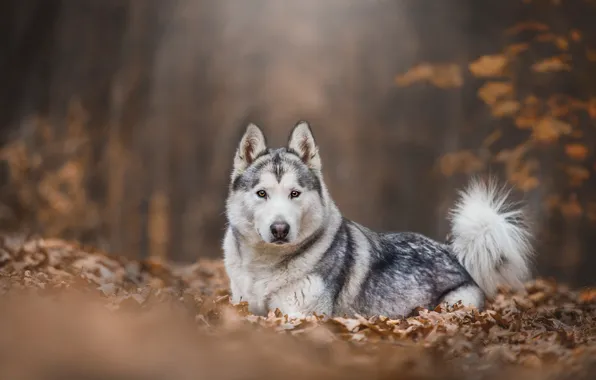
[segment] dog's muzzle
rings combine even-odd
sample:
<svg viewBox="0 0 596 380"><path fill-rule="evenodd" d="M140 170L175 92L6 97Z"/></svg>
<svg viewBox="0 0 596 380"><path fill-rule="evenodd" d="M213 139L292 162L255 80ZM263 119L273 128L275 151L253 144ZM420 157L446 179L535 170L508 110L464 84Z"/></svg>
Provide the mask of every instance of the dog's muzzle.
<svg viewBox="0 0 596 380"><path fill-rule="evenodd" d="M270 232L274 239L273 239L272 243L281 244L288 242L287 238L289 234L290 230L290 225L285 222L274 222L270 227Z"/></svg>

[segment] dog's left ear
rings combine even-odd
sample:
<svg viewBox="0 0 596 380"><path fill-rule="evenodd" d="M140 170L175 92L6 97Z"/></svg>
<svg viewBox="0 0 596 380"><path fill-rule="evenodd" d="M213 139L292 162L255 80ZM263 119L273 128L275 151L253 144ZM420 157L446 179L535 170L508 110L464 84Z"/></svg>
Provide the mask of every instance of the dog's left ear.
<svg viewBox="0 0 596 380"><path fill-rule="evenodd" d="M309 124L304 121L300 121L293 129L290 136L288 144L288 148L296 152L305 164L311 169L320 170L322 166L320 156Z"/></svg>

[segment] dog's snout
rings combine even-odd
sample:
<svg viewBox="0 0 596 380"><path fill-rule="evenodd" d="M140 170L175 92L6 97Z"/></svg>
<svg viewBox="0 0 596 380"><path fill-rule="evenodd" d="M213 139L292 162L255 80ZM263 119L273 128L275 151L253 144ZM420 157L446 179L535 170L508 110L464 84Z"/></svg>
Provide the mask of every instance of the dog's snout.
<svg viewBox="0 0 596 380"><path fill-rule="evenodd" d="M274 238L279 240L284 239L288 236L290 229L290 227L288 223L284 222L275 222L270 226L270 230Z"/></svg>

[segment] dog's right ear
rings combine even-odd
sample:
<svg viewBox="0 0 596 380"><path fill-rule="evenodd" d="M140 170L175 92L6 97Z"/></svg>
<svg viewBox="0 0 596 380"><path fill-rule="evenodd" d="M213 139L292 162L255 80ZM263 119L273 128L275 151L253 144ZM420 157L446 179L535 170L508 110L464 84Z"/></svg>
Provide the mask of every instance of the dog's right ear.
<svg viewBox="0 0 596 380"><path fill-rule="evenodd" d="M234 162L234 175L239 174L243 171L262 153L267 149L265 137L263 133L259 127L252 123L250 123L245 131L235 155Z"/></svg>

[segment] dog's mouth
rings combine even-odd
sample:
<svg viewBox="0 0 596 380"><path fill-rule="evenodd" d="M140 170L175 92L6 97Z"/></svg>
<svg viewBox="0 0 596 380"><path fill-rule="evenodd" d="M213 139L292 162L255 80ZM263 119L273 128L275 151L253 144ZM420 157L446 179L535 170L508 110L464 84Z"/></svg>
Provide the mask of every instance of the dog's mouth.
<svg viewBox="0 0 596 380"><path fill-rule="evenodd" d="M270 242L273 244L279 245L283 245L289 243L288 239L277 239Z"/></svg>

